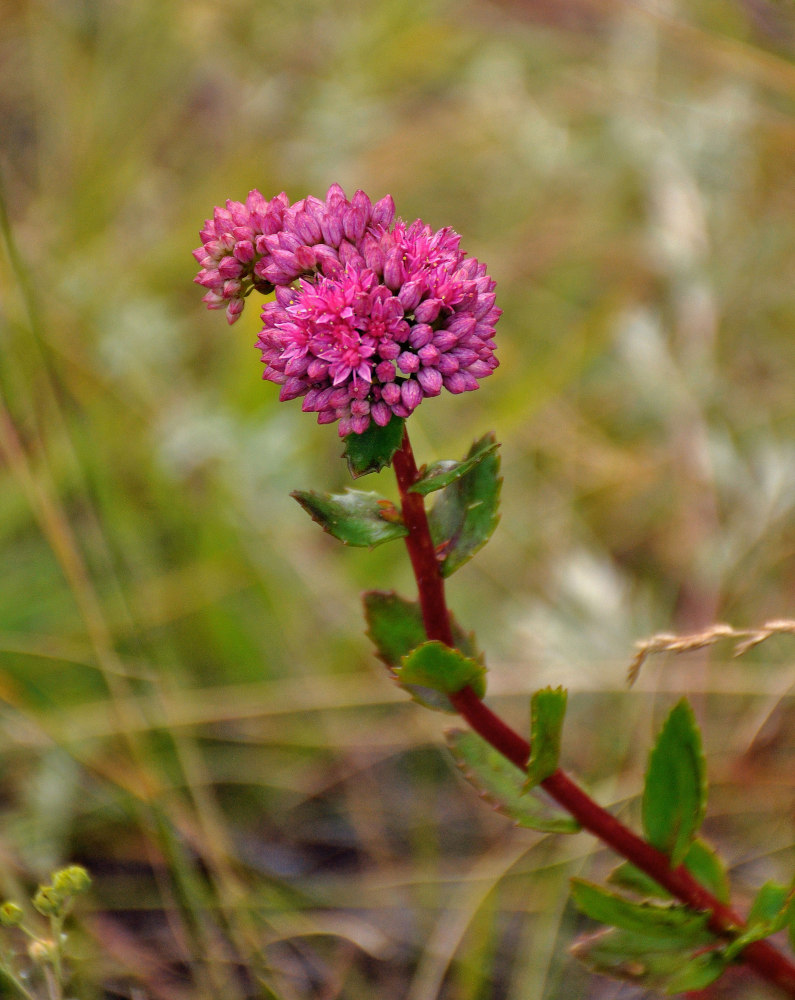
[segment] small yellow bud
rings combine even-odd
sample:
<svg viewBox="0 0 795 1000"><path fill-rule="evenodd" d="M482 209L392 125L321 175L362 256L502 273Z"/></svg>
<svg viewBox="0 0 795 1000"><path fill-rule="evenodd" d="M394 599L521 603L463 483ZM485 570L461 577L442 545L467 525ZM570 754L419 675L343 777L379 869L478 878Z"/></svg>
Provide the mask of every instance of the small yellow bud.
<svg viewBox="0 0 795 1000"><path fill-rule="evenodd" d="M52 886L59 893L65 895L75 895L87 891L91 884L91 879L86 869L78 865L73 865L57 871L52 876Z"/></svg>
<svg viewBox="0 0 795 1000"><path fill-rule="evenodd" d="M51 886L40 886L38 891L32 901L35 908L44 916L57 915L61 912L64 901L63 895Z"/></svg>
<svg viewBox="0 0 795 1000"><path fill-rule="evenodd" d="M24 915L22 909L15 903L8 901L0 905L0 925L9 927L14 926L18 926L21 922Z"/></svg>
<svg viewBox="0 0 795 1000"><path fill-rule="evenodd" d="M38 964L52 963L56 953L54 942L47 940L35 940L28 945L28 953L32 961Z"/></svg>

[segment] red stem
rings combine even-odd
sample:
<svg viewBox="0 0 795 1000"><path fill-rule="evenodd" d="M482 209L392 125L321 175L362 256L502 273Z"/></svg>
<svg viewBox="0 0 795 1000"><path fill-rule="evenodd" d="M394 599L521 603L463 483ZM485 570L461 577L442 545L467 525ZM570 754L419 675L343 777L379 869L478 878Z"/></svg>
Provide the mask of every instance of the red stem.
<svg viewBox="0 0 795 1000"><path fill-rule="evenodd" d="M734 911L711 894L681 865L672 870L668 857L637 835L594 801L564 772L559 769L542 782L542 787L586 829L669 891L672 895L693 908L710 913L710 926L717 934L732 937L743 927L743 921ZM417 583L425 630L428 638L454 646L442 579L430 533L423 496L409 491L419 476L408 436L405 430L401 447L394 455L393 464L401 497L403 518L409 533L405 540ZM473 729L516 766L525 770L530 754L530 744L487 707L470 687L450 696L452 703ZM795 965L765 940L746 945L739 959L753 967L760 977L781 988L784 993L795 998Z"/></svg>

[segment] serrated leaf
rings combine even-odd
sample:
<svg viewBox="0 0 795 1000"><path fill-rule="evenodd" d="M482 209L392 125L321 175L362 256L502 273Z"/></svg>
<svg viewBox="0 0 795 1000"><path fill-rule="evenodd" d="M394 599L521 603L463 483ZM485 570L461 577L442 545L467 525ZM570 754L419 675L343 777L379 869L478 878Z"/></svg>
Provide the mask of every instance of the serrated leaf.
<svg viewBox="0 0 795 1000"><path fill-rule="evenodd" d="M632 891L641 896L660 899L670 897L670 893L644 872L628 862L623 862L611 871L607 878L608 882Z"/></svg>
<svg viewBox="0 0 795 1000"><path fill-rule="evenodd" d="M672 974L665 984L665 994L672 995L687 992L702 990L719 978L725 970L728 963L725 953L719 950L711 950L692 956L683 964L680 959L679 969Z"/></svg>
<svg viewBox="0 0 795 1000"><path fill-rule="evenodd" d="M754 900L747 918L747 925L759 924L769 928L768 933L775 933L783 928L787 921L789 905L791 901L791 890L785 885L768 880L759 890Z"/></svg>
<svg viewBox="0 0 795 1000"><path fill-rule="evenodd" d="M696 839L691 844L683 863L697 881L722 902L729 902L729 888L727 874L722 861L712 848L701 839ZM612 871L608 877L608 882L621 886L643 896L660 899L669 898L671 893L645 873L628 862L623 862Z"/></svg>
<svg viewBox="0 0 795 1000"><path fill-rule="evenodd" d="M779 883L769 881L760 888L755 898L748 916L746 929L725 947L725 953L730 960L736 958L748 944L765 938L783 929L795 918L795 899L790 888Z"/></svg>
<svg viewBox="0 0 795 1000"><path fill-rule="evenodd" d="M381 591L369 591L363 595L365 615L368 626L367 633L375 645L380 659L392 670L400 666L401 660L414 649L427 641L421 610L419 603L405 599L393 592ZM477 648L474 633L464 631L451 615L451 626L455 645L464 655L473 659L479 659L481 655Z"/></svg>
<svg viewBox="0 0 795 1000"><path fill-rule="evenodd" d="M443 577L449 576L472 557L488 540L498 523L498 506L501 481L499 474L499 459L493 434L489 434L473 445L463 463L477 456L477 462L441 490L428 517L432 538L438 554L440 571ZM492 443L495 447L482 456L478 456L479 451Z"/></svg>
<svg viewBox="0 0 795 1000"><path fill-rule="evenodd" d="M689 948L710 944L716 939L708 928L709 913L695 911L681 905L659 905L645 902L641 903L630 901L590 882L574 878L572 882L572 898L578 909L592 919L647 938L654 943L654 948L658 950L676 947Z"/></svg>
<svg viewBox="0 0 795 1000"><path fill-rule="evenodd" d="M490 454L495 453L499 446L493 435L488 435L474 443L466 458L459 462L445 460L436 462L424 469L421 476L409 490L424 495L444 488L462 477L486 458Z"/></svg>
<svg viewBox="0 0 795 1000"><path fill-rule="evenodd" d="M567 703L567 691L561 687L543 689L534 693L531 700L531 754L528 762L526 787L528 790L538 785L558 768L562 729Z"/></svg>
<svg viewBox="0 0 795 1000"><path fill-rule="evenodd" d="M728 903L730 898L730 891L727 873L722 860L710 845L698 838L691 843L683 862L685 866L701 885L705 887L721 902Z"/></svg>
<svg viewBox="0 0 795 1000"><path fill-rule="evenodd" d="M395 676L402 687L416 700L429 707L444 711L456 711L446 696L455 693L468 686L481 698L485 693L485 667L477 660L467 657L459 651L434 640L422 644L403 658L402 665L395 670Z"/></svg>
<svg viewBox="0 0 795 1000"><path fill-rule="evenodd" d="M668 950L655 950L653 942L643 936L621 930L611 929L580 937L571 948L572 954L590 969L598 974L652 988L661 987L667 978L681 965L682 957L680 946L674 943Z"/></svg>
<svg viewBox="0 0 795 1000"><path fill-rule="evenodd" d="M581 829L576 820L566 814L557 812L539 796L524 792L526 774L504 757L479 735L471 731L451 730L446 735L448 745L458 766L468 781L475 787L479 794L505 815L521 826L543 832L558 833L576 833Z"/></svg>
<svg viewBox="0 0 795 1000"><path fill-rule="evenodd" d="M645 834L651 844L670 856L673 868L680 864L703 820L706 803L706 771L699 730L693 713L686 699L682 699L671 711L650 754L642 800L642 815Z"/></svg>
<svg viewBox="0 0 795 1000"><path fill-rule="evenodd" d="M571 949L575 957L597 973L641 985L649 989L661 989L670 993L672 980L681 973L684 965L696 961L696 967L688 972L694 981L699 975L708 980L708 970L704 969L705 965L714 972L714 978L721 974L727 963L720 951L702 952L698 954L684 954L680 943L676 941L667 942L667 946L661 946L659 940L635 933L617 929L612 929L581 937ZM703 960L702 955L710 955L708 960Z"/></svg>
<svg viewBox="0 0 795 1000"><path fill-rule="evenodd" d="M346 544L362 547L371 547L408 535L407 530L393 504L375 493L352 490L347 490L342 494L328 494L311 491L294 491L290 493L298 502L325 531Z"/></svg>
<svg viewBox="0 0 795 1000"><path fill-rule="evenodd" d="M380 427L373 422L362 434L351 433L344 438L345 446L343 456L346 460L352 477L357 478L370 473L376 472L389 465L394 454L401 445L405 420L393 416L387 425Z"/></svg>

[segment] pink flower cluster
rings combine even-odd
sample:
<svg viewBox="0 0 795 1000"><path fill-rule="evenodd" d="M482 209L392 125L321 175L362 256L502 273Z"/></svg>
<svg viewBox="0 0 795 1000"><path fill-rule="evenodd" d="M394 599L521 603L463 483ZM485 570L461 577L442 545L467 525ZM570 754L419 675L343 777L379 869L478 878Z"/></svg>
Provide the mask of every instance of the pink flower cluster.
<svg viewBox="0 0 795 1000"><path fill-rule="evenodd" d="M438 395L443 387L454 394L473 389L497 367L493 330L501 312L495 305L494 283L482 264L459 249L460 236L448 227L434 232L419 219L408 225L396 216L391 195L373 204L362 190L348 200L339 185L331 185L324 202L311 196L291 205L284 193L267 202L256 189L244 203L228 201L225 208L217 208L201 232L202 246L193 252L202 267L195 281L209 289L203 299L210 309L226 307L227 321L235 322L251 289L276 296L264 305L258 343L265 366L264 378L281 385L281 401L303 396L303 410L318 413L318 423L339 422L339 436L366 431L371 422L384 427L392 417L407 418L425 397Z"/></svg>

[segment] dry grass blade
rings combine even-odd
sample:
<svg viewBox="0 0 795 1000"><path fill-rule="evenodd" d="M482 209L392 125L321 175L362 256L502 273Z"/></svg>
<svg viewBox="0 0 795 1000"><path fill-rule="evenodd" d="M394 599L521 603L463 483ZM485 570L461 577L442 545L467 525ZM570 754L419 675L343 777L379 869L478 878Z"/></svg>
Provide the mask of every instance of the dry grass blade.
<svg viewBox="0 0 795 1000"><path fill-rule="evenodd" d="M691 652L711 646L725 639L735 640L733 655L740 656L773 636L782 634L795 635L795 620L777 619L764 623L761 627L754 629L736 629L726 624L718 623L696 633L678 635L667 633L659 633L636 644L637 651L627 671L628 684L632 685L636 680L645 661L650 655L662 653L682 654Z"/></svg>

